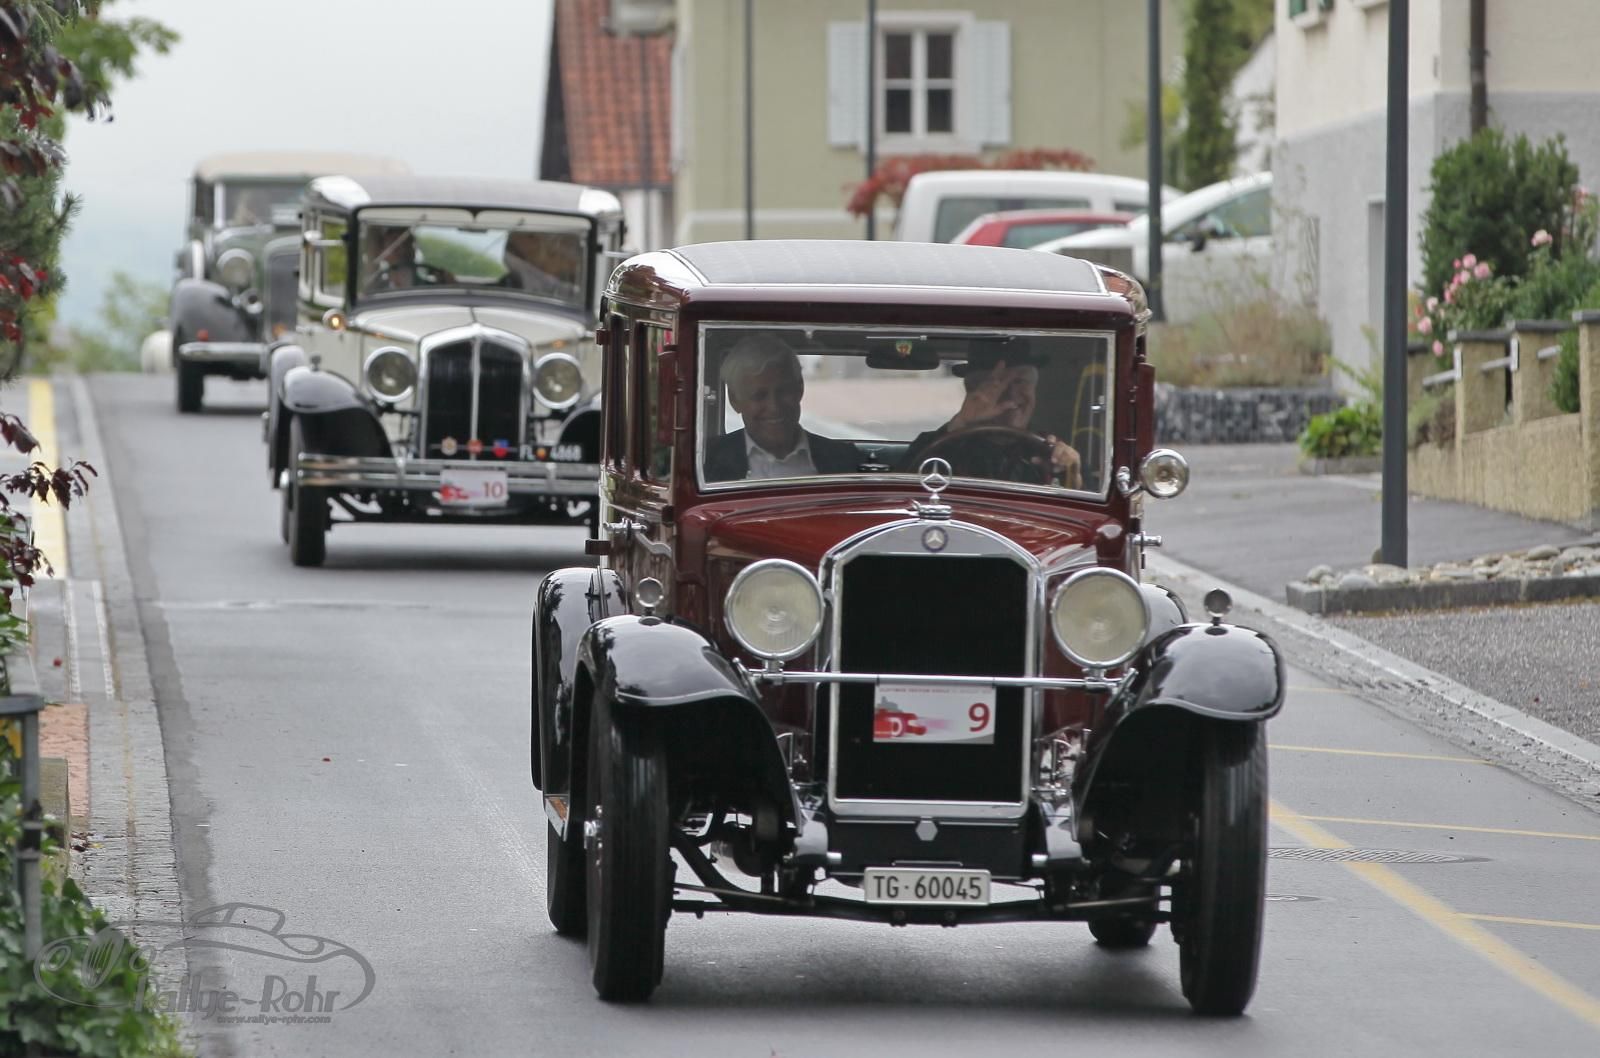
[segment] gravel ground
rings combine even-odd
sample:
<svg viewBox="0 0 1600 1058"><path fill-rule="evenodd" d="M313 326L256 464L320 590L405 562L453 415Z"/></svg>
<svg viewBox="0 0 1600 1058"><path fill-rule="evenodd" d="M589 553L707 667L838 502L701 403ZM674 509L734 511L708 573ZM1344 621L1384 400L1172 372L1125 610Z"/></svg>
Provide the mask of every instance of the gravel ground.
<svg viewBox="0 0 1600 1058"><path fill-rule="evenodd" d="M1327 619L1383 648L1443 674L1468 687L1593 742L1600 740L1600 601L1367 617L1341 616Z"/></svg>

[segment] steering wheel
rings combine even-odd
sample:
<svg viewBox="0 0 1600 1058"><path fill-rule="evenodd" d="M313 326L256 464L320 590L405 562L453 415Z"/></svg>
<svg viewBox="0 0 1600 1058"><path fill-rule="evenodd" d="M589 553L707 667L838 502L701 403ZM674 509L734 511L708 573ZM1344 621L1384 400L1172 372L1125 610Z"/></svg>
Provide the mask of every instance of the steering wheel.
<svg viewBox="0 0 1600 1058"><path fill-rule="evenodd" d="M1006 426L989 425L974 427L949 433L932 442L916 454L917 463L937 455L947 460L957 475L985 477L1034 484L1051 484L1055 473L1050 461L1053 445L1046 439L1027 431Z"/></svg>

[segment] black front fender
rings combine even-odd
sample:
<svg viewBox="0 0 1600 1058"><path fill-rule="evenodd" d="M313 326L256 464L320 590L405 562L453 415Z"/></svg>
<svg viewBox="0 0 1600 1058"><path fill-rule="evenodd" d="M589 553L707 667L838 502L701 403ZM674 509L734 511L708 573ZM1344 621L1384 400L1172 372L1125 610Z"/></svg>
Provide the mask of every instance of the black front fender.
<svg viewBox="0 0 1600 1058"><path fill-rule="evenodd" d="M536 596L533 619L533 656L530 771L535 787L552 796L570 793L574 768L581 765L585 755L574 751L587 733L575 724L574 703L577 693L579 643L590 627L598 621L626 612L617 575L613 570L577 567L553 571L540 583Z"/></svg>
<svg viewBox="0 0 1600 1058"><path fill-rule="evenodd" d="M282 409L301 421L303 437L307 452L325 455L387 457L394 454L375 408L365 400L352 384L340 376L305 366L292 366L285 372L282 382Z"/></svg>
<svg viewBox="0 0 1600 1058"><path fill-rule="evenodd" d="M1082 818L1092 818L1095 799L1101 790L1126 782L1138 786L1180 781L1189 774L1189 756L1197 742L1191 737L1196 725L1206 723L1258 723L1278 714L1284 698L1285 666L1275 644L1265 634L1239 626L1192 624L1175 628L1150 643L1134 661L1135 674L1114 696L1102 721L1091 734L1074 777L1074 792Z"/></svg>
<svg viewBox="0 0 1600 1058"><path fill-rule="evenodd" d="M307 356L300 346L287 342L273 347L267 353L268 363L264 373L269 379L268 417L265 431L268 453L270 482L273 489L279 488L279 475L288 465L288 414L283 410L284 377L290 370L307 364Z"/></svg>
<svg viewBox="0 0 1600 1058"><path fill-rule="evenodd" d="M226 288L209 280L194 278L182 278L174 285L171 295L169 312L174 336L174 355L179 343L192 341L247 342L258 340L257 329L250 318L235 306Z"/></svg>
<svg viewBox="0 0 1600 1058"><path fill-rule="evenodd" d="M741 807L760 798L776 808L783 821L800 828L800 811L776 736L760 706L756 690L704 635L688 626L625 614L598 622L584 636L579 647L579 664L595 693L606 698L618 723L647 727L665 739L670 774L692 780L695 791ZM579 700L576 709L587 709L589 703Z"/></svg>

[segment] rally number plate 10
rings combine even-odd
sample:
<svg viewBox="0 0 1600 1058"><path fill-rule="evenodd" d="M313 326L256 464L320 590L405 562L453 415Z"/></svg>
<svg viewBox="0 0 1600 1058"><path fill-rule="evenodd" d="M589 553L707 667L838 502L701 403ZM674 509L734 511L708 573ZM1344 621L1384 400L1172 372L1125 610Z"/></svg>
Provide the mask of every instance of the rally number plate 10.
<svg viewBox="0 0 1600 1058"><path fill-rule="evenodd" d="M936 906L981 906L990 904L990 873L984 870L935 869L866 868L863 875L863 889L867 903L880 904Z"/></svg>

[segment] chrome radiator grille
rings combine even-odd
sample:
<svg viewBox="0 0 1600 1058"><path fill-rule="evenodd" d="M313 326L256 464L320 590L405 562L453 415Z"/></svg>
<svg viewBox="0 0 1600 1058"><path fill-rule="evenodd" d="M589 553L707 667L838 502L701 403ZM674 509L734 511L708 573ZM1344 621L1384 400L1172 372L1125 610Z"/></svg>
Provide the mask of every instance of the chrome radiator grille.
<svg viewBox="0 0 1600 1058"><path fill-rule="evenodd" d="M839 635L837 669L849 672L1008 676L1026 675L1030 577L1025 566L1004 557L858 555L842 565L835 581ZM874 717L877 688L867 685L838 686L832 788L836 801L876 801L1018 803L1022 797L1025 750L1029 734L1022 690L1006 687L996 692L996 725L992 745L944 744L911 745L874 741Z"/></svg>
<svg viewBox="0 0 1600 1058"><path fill-rule="evenodd" d="M475 337L439 345L428 351L424 366L423 425L423 456L432 458L447 457L469 458L468 443L474 439L481 441L487 458L496 444L502 442L515 454L523 443L527 411L523 356L520 351ZM453 441L453 452L446 452L443 443L447 438Z"/></svg>

